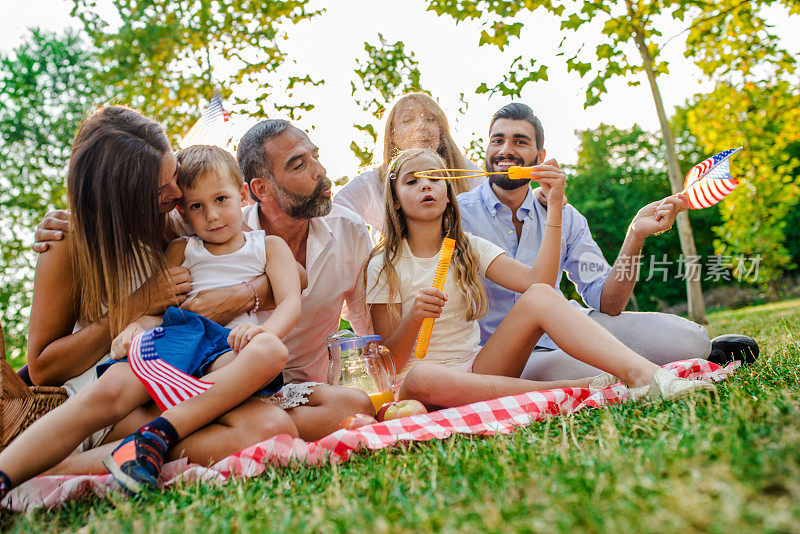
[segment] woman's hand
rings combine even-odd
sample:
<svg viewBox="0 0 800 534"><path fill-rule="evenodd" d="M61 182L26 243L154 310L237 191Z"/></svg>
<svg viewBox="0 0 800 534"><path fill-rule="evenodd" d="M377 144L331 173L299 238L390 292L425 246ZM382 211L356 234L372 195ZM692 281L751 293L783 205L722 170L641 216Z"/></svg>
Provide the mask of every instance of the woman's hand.
<svg viewBox="0 0 800 534"><path fill-rule="evenodd" d="M447 300L446 295L440 290L433 287L425 287L419 290L415 298L413 306L410 312L412 320L420 324L425 318L438 318L441 314L443 307Z"/></svg>
<svg viewBox="0 0 800 534"><path fill-rule="evenodd" d="M261 333L268 333L268 330L257 324L242 323L235 326L231 331L227 339L227 341L234 353L238 354L255 336Z"/></svg>
<svg viewBox="0 0 800 534"><path fill-rule="evenodd" d="M69 218L69 212L65 210L56 210L47 213L42 221L37 227L35 234L35 241L31 248L38 253L45 252L48 248L50 242L62 240L65 233L69 231L70 227Z"/></svg>
<svg viewBox="0 0 800 534"><path fill-rule="evenodd" d="M179 266L173 266L150 278L131 296L134 307L138 314L149 315L161 315L168 306L180 306L186 299L186 294L191 290L191 277L187 268Z"/></svg>
<svg viewBox="0 0 800 534"><path fill-rule="evenodd" d="M145 330L142 326L135 322L124 329L112 342L110 354L110 357L115 360L120 360L128 355L128 351L130 347L133 337L144 332Z"/></svg>

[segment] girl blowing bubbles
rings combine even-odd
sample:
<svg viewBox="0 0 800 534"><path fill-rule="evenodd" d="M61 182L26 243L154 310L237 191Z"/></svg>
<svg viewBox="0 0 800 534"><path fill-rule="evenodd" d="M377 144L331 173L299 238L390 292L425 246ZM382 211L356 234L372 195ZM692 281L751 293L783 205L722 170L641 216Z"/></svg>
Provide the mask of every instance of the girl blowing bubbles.
<svg viewBox="0 0 800 534"><path fill-rule="evenodd" d="M680 379L631 351L599 325L572 307L553 287L557 280L560 243L561 209L566 177L556 166L540 165L534 167L533 178L550 186L547 217L541 249L533 268L506 256L497 245L461 231L460 215L451 181L414 177L415 172L445 168L442 158L428 149L411 149L400 153L388 167L385 183L385 232L381 242L372 252L365 274L367 300L375 329L393 355L403 381L398 397L416 399L432 407L447 407L536 390L569 387L607 387L620 379L628 384L632 397L675 397L697 390L714 390L713 384ZM537 340L546 332L560 347L587 363L612 373L578 380L540 382L518 379ZM523 295L483 348L479 347L479 329L477 321L486 311L488 303L479 275ZM443 237L452 237L456 243L443 292L430 287ZM421 324L424 318L436 318L426 360L411 357Z"/></svg>
<svg viewBox="0 0 800 534"><path fill-rule="evenodd" d="M193 283L190 298L200 290L228 286L244 282L266 272L276 301L276 309L266 318L248 314L236 319L232 331L198 315L172 306L162 317L144 316L131 323L112 343L111 361L97 367L100 378L35 423L0 454L0 477L5 490L37 475L61 461L92 433L119 421L151 398L125 360L133 337L142 333L141 346L151 345L161 359L189 375L200 377L214 384L204 392L170 408L126 439L103 462L122 486L131 493L156 485L166 452L181 439L235 407L261 388L272 395L283 385L281 372L289 355L280 338L286 335L300 318L300 279L291 250L281 238L265 236L263 231L243 232L241 205L247 194L240 171L233 157L217 147L196 146L179 153L178 184L184 194L178 206L198 237L173 241L166 250L167 267L183 265L190 270Z"/></svg>

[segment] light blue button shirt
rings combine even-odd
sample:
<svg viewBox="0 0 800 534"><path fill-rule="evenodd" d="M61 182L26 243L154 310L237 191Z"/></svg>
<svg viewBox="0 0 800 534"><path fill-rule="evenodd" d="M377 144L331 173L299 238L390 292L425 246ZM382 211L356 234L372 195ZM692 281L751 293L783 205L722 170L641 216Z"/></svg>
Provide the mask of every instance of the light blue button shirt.
<svg viewBox="0 0 800 534"><path fill-rule="evenodd" d="M540 248L547 213L546 208L536 201L530 188L524 201L516 213L517 219L523 222L522 231L518 241L514 226L511 210L499 201L487 180L479 186L458 196L458 200L464 230L488 240L503 248L508 256L530 266L534 264ZM593 239L586 218L568 203L563 209L559 282L562 273L566 272L569 280L573 282L585 303L592 308L599 309L602 288L611 270L600 249ZM485 343L519 298L521 294L506 289L484 278L489 302L489 312L479 321L481 332L481 344ZM554 342L545 334L536 345L552 348L557 348ZM587 313L592 310L581 308ZM572 301L574 305L579 306L578 302Z"/></svg>

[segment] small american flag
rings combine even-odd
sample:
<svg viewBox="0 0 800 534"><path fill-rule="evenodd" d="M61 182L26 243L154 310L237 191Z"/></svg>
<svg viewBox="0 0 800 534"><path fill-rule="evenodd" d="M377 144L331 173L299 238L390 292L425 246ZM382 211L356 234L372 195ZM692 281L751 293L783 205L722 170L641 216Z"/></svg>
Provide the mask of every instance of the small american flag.
<svg viewBox="0 0 800 534"><path fill-rule="evenodd" d="M228 143L229 131L230 129L228 124L230 116L224 108L219 94L215 94L210 101L202 113L199 119L185 135L179 144L180 148L185 148L195 145L214 145L225 148Z"/></svg>
<svg viewBox="0 0 800 534"><path fill-rule="evenodd" d="M128 353L128 357L132 371L142 383L152 398L162 410L166 410L209 389L214 384L197 379L183 372L159 358L155 348L153 340L164 335L163 328L158 327L135 336L132 341Z"/></svg>
<svg viewBox="0 0 800 534"><path fill-rule="evenodd" d="M683 192L689 197L689 209L700 209L709 207L718 203L738 185L738 181L731 176L729 158L743 147L738 148L726 150L715 155L694 166L687 174Z"/></svg>

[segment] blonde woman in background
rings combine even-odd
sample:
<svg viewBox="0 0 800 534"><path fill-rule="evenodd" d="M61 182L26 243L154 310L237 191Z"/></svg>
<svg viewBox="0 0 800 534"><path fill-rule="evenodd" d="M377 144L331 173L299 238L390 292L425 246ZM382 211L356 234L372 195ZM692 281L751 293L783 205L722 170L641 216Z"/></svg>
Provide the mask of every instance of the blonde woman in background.
<svg viewBox="0 0 800 534"><path fill-rule="evenodd" d="M377 145L383 147L381 163L376 163L375 167L360 174L348 182L333 198L333 202L346 207L361 216L370 228L370 235L375 243L384 223L383 191L384 187L381 177L386 175L386 166L399 152L413 148L419 148L433 150L444 160L448 168L457 168L480 170L480 168L463 155L451 135L448 121L441 107L428 95L421 93L409 93L397 99L386 114L382 142ZM481 183L481 178L453 180L454 192L458 194L469 190Z"/></svg>

